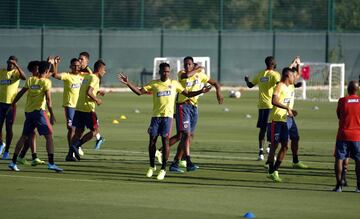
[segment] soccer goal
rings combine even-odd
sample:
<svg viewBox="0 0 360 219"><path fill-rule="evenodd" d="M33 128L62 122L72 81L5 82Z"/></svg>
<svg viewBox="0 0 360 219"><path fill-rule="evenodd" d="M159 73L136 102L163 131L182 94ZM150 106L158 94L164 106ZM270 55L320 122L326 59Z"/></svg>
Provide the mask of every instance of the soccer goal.
<svg viewBox="0 0 360 219"><path fill-rule="evenodd" d="M171 72L171 76L169 76L173 79L177 79L177 73L181 70L183 69L183 61L184 57L156 57L154 58L153 75L153 79L158 79L159 77L159 64L163 63L164 62L169 64L170 66ZM205 72L210 78L210 57L193 57L194 61L194 63L198 63L199 65L204 67Z"/></svg>
<svg viewBox="0 0 360 219"><path fill-rule="evenodd" d="M296 97L302 99L306 100L323 101L329 101L333 102L338 101L339 97L344 97L345 81L345 63L319 63L305 62L301 64L302 88L296 90Z"/></svg>

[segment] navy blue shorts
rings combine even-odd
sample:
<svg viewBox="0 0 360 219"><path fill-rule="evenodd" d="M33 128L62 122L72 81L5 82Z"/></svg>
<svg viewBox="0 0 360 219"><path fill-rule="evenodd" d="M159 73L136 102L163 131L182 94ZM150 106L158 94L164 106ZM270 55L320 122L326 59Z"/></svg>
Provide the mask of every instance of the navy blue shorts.
<svg viewBox="0 0 360 219"><path fill-rule="evenodd" d="M268 125L268 121L271 110L272 109L259 109L258 111L258 115L257 128L264 129L266 129Z"/></svg>
<svg viewBox="0 0 360 219"><path fill-rule="evenodd" d="M151 137L162 136L162 137L166 137L170 136L172 127L172 124L173 118L167 117L152 117L151 122L149 127L148 132Z"/></svg>
<svg viewBox="0 0 360 219"><path fill-rule="evenodd" d="M288 117L287 120L287 124L289 137L291 140L295 140L299 139L299 135L297 125L296 125L294 117Z"/></svg>
<svg viewBox="0 0 360 219"><path fill-rule="evenodd" d="M25 112L25 120L22 134L28 136L34 133L35 127L38 131L39 135L48 135L53 133L52 126L46 113L46 111L42 110L35 110L31 112Z"/></svg>
<svg viewBox="0 0 360 219"><path fill-rule="evenodd" d="M1 128L5 120L7 125L12 125L14 123L16 114L16 106L12 107L12 104L0 103L0 122Z"/></svg>
<svg viewBox="0 0 360 219"><path fill-rule="evenodd" d="M335 157L338 159L343 160L350 157L355 160L358 161L360 160L360 142L348 141L336 141L335 153Z"/></svg>
<svg viewBox="0 0 360 219"><path fill-rule="evenodd" d="M77 128L78 129L84 129L85 127L92 131L94 131L99 127L98 122L97 116L95 112L84 112L75 110L74 118L72 123L73 127Z"/></svg>
<svg viewBox="0 0 360 219"><path fill-rule="evenodd" d="M284 122L273 121L270 126L267 126L271 129L267 131L270 133L270 138L272 146L273 145L280 143L284 144L285 142L287 145L288 139L288 131L287 124L288 123Z"/></svg>
<svg viewBox="0 0 360 219"><path fill-rule="evenodd" d="M181 131L188 133L194 133L197 124L198 118L198 111L197 107L191 104L183 103L179 104L176 104L176 127L178 132Z"/></svg>
<svg viewBox="0 0 360 219"><path fill-rule="evenodd" d="M72 125L74 118L75 112L75 108L69 107L64 107L65 115L67 126L68 127L72 127Z"/></svg>

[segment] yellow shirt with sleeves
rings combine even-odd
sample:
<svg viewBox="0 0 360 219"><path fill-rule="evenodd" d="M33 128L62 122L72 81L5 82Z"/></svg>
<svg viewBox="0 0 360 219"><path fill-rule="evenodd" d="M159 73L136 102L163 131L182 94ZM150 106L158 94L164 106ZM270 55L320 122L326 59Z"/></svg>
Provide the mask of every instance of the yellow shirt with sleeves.
<svg viewBox="0 0 360 219"><path fill-rule="evenodd" d="M169 79L164 82L160 80L155 80L151 81L146 85L142 88L148 92L152 92L153 96L153 117L168 117L172 118L174 113L175 97L176 99L177 93L180 93L184 91L184 89L181 85L177 80L173 80Z"/></svg>
<svg viewBox="0 0 360 219"><path fill-rule="evenodd" d="M96 102L90 98L87 94L89 87L92 87L94 96L96 96L99 90L100 79L99 79L97 75L93 74L82 75L83 78L81 87L79 93L78 102L77 100L76 110L84 112L94 112L96 107Z"/></svg>
<svg viewBox="0 0 360 219"><path fill-rule="evenodd" d="M256 75L256 76L251 82L252 84L257 85L258 85L259 89L259 97L258 108L261 109L270 109L273 107L271 101L272 103L272 97L275 85L279 82L281 77L279 73L277 71L271 70L264 70L260 72Z"/></svg>
<svg viewBox="0 0 360 219"><path fill-rule="evenodd" d="M291 98L289 106L291 109L294 109L295 92L295 87L292 83L290 86L289 84L289 89L291 93Z"/></svg>
<svg viewBox="0 0 360 219"><path fill-rule="evenodd" d="M197 91L201 89L203 84L206 84L209 80L210 78L205 73L203 69L199 69L194 75L188 78L185 78L181 79L181 75L185 73L184 69L183 71L178 72L178 79L181 85L188 91ZM198 105L198 101L199 95L198 96L190 97L190 98L183 95L184 94L179 94L178 96L177 103L183 103L189 101L192 105L196 106Z"/></svg>
<svg viewBox="0 0 360 219"><path fill-rule="evenodd" d="M45 110L46 108L46 94L45 96L46 91L50 90L52 86L52 85L51 81L47 78L40 78L32 76L26 80L24 87L28 89L27 93L28 91L27 98L25 108L25 112L32 112L36 110Z"/></svg>
<svg viewBox="0 0 360 219"><path fill-rule="evenodd" d="M285 105L289 106L291 101L291 96L292 94L290 86L288 86L283 83L280 83L276 86L281 86L279 95L278 96L280 104L281 102L284 106ZM287 120L287 110L274 106L272 109L269 119L270 122L274 121L281 122L286 122Z"/></svg>
<svg viewBox="0 0 360 219"><path fill-rule="evenodd" d="M76 106L82 81L83 80L83 76L79 74L67 73L61 73L60 76L60 81L61 79L64 83L63 102L63 106L66 107L70 107L75 108Z"/></svg>
<svg viewBox="0 0 360 219"><path fill-rule="evenodd" d="M19 72L15 69L14 69L10 71L4 70L0 70L0 102L3 103L7 104L11 104L15 97L18 91L19 84L20 80L20 76Z"/></svg>

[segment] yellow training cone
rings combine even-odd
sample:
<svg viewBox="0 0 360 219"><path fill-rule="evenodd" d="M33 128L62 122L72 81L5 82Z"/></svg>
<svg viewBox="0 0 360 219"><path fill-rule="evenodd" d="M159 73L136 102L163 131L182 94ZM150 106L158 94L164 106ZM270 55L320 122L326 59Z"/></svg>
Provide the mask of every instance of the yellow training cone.
<svg viewBox="0 0 360 219"><path fill-rule="evenodd" d="M115 119L111 122L114 124L119 124L119 121Z"/></svg>
<svg viewBox="0 0 360 219"><path fill-rule="evenodd" d="M128 118L124 115L121 115L120 119L125 120Z"/></svg>

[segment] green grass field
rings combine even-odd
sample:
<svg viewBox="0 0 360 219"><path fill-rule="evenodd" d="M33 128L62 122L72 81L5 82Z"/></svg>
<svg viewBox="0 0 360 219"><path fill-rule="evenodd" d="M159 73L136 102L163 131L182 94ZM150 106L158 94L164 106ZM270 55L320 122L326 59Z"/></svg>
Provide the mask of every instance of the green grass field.
<svg viewBox="0 0 360 219"><path fill-rule="evenodd" d="M19 165L21 172L10 172L7 167L9 161L0 160L0 218L175 218L222 218L241 218L246 212L251 211L259 218L358 218L360 195L354 192L356 182L353 162L351 162L348 178L350 186L342 193L330 192L335 183L332 154L337 130L336 103L296 101L295 106L299 113L297 121L301 137L300 159L312 168L305 170L296 170L291 168L291 150L278 171L284 182L275 184L266 178L266 171L263 166L264 162L257 161L257 139L258 131L256 127L257 111L256 105L257 92L243 92L241 99L231 99L226 97L223 105L217 105L214 92L201 97L199 122L192 148L193 161L201 167L195 172L180 174L167 173L165 180L160 182L155 178L149 179L144 176L148 167L147 145L148 141L147 129L150 120L152 107L150 96L138 96L128 93L113 93L105 96L103 105L97 108L102 133L106 140L100 152L94 150L94 140L84 145L85 156L81 162L71 163L63 162L67 149L64 115L61 105L62 94L53 94L57 122L54 127L55 162L64 169L64 173L58 174L48 171L45 166L32 167ZM11 153L22 129L24 100L18 106L18 116L14 127L15 133ZM38 156L46 161L44 139L38 138ZM122 115L126 115L128 119L120 121L119 125L112 124L112 119L118 119ZM174 146L171 151L171 159L175 151ZM228 108L230 112L225 112L223 108ZM246 114L250 114L252 118L246 118ZM312 109L316 105L320 110ZM141 113L133 112L137 108Z"/></svg>

